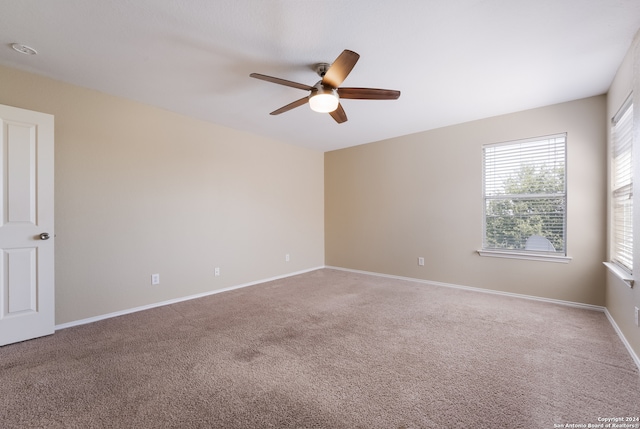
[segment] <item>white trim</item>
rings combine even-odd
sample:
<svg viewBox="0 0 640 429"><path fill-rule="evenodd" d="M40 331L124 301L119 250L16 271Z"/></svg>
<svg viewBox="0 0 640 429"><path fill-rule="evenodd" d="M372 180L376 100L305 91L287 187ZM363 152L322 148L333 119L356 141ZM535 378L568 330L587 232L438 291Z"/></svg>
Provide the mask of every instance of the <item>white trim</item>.
<svg viewBox="0 0 640 429"><path fill-rule="evenodd" d="M168 305L190 300L204 297L224 292L251 286L298 275L325 268L323 265L318 267L312 268L269 278L246 283L238 285L197 294L173 299L119 311L97 316L56 325L55 330L59 330L95 322L107 319L137 312Z"/></svg>
<svg viewBox="0 0 640 429"><path fill-rule="evenodd" d="M489 143L483 144L483 147L489 147L502 146L514 144L523 144L533 142L537 142L541 141L554 139L559 138L567 138L568 133L565 132L560 133L535 137L520 139L497 142L498 143Z"/></svg>
<svg viewBox="0 0 640 429"><path fill-rule="evenodd" d="M606 307L604 310L606 316L624 345L626 347L638 369L640 370L640 358L635 352L618 326L613 317L609 312Z"/></svg>
<svg viewBox="0 0 640 429"><path fill-rule="evenodd" d="M411 281L424 284L472 291L532 300L545 302L584 309L603 312L606 307L594 305L562 300L555 299L501 291L475 287L452 284L414 278L391 275L379 273L357 270L331 266L327 266L324 268L370 275L401 280Z"/></svg>
<svg viewBox="0 0 640 429"><path fill-rule="evenodd" d="M572 257L555 255L551 255L536 253L514 252L490 250L477 250L477 252L480 256L487 257L494 257L512 259L542 261L558 263L569 263L572 259Z"/></svg>
<svg viewBox="0 0 640 429"><path fill-rule="evenodd" d="M633 91L628 94L628 95L616 113L612 118L611 120L611 124L615 126L626 112L629 107L633 104Z"/></svg>
<svg viewBox="0 0 640 429"><path fill-rule="evenodd" d="M626 283L632 289L634 285L634 280L631 274L626 271L614 263L608 262L603 262L604 265L616 276Z"/></svg>

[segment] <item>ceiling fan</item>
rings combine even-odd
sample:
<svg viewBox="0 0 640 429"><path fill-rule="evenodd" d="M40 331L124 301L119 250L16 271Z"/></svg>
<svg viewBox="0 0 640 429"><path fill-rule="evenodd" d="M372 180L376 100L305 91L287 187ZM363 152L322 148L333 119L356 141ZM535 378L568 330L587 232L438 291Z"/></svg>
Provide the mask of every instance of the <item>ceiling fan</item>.
<svg viewBox="0 0 640 429"><path fill-rule="evenodd" d="M310 91L308 95L282 107L270 113L272 115L278 115L300 106L308 102L312 110L323 113L329 113L337 123L347 122L347 116L339 101L340 98L347 99L390 100L398 99L401 91L372 88L339 88L354 67L360 56L355 52L345 49L332 64L320 63L315 65L315 70L321 78L315 85L311 86L257 73L251 73L250 77L278 84L303 90Z"/></svg>

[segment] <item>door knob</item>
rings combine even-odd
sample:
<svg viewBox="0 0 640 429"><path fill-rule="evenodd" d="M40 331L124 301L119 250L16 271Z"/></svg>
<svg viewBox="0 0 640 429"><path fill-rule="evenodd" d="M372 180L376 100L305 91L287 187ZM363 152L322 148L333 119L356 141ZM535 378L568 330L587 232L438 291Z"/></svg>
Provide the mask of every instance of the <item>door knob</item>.
<svg viewBox="0 0 640 429"><path fill-rule="evenodd" d="M48 240L50 237L49 233L48 233L44 232L46 233L41 233L39 236L41 240Z"/></svg>

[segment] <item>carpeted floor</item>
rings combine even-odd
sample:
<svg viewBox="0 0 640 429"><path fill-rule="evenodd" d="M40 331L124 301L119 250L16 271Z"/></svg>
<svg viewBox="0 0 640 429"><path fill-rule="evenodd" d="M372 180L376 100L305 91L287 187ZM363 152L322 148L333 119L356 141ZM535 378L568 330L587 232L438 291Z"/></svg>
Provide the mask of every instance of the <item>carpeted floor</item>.
<svg viewBox="0 0 640 429"><path fill-rule="evenodd" d="M555 428L567 424L597 424L601 418L640 417L640 374L603 313L546 303L325 269L280 280L59 331L55 335L0 348L0 428L271 428Z"/></svg>

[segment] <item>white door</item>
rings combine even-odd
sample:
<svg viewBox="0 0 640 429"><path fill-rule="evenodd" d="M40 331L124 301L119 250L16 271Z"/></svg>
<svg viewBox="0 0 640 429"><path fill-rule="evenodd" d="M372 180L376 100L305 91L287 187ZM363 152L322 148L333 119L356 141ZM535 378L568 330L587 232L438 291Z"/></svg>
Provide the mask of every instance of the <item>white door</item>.
<svg viewBox="0 0 640 429"><path fill-rule="evenodd" d="M54 119L51 115L0 105L0 331L0 346L54 333L54 197Z"/></svg>

